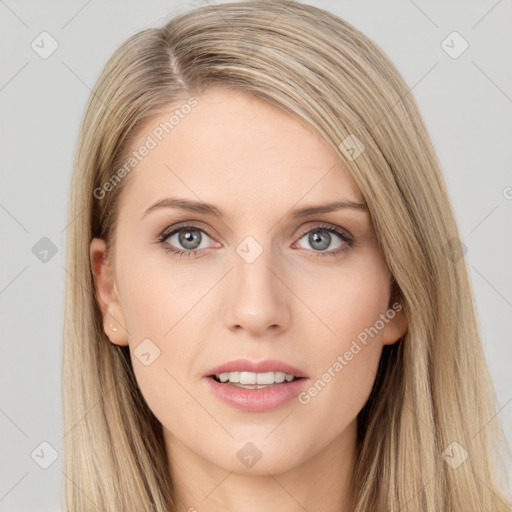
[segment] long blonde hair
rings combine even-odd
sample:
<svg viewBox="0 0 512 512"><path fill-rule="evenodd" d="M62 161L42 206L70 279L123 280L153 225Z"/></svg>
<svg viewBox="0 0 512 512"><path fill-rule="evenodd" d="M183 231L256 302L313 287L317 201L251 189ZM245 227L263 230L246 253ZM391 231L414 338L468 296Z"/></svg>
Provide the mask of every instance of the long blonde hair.
<svg viewBox="0 0 512 512"><path fill-rule="evenodd" d="M63 354L64 480L67 511L175 511L172 489L161 426L147 406L135 380L127 347L113 345L105 334L94 287L88 250L93 236L105 239L110 250L115 237L117 206L128 175L99 200L97 191L125 162L143 123L190 98L198 98L211 85L242 90L287 111L306 121L330 144L344 162L367 202L378 239L394 278L394 291L408 317L408 331L397 344L385 346L371 396L358 417L358 455L354 472L355 512L395 511L424 512L444 511L489 512L510 511L512 506L501 479L501 453L509 449L497 416L497 401L480 340L466 263L460 252L459 234L437 156L411 93L393 64L368 37L328 11L297 2L255 0L204 6L176 16L161 28L148 28L133 35L115 52L98 79L82 120L76 152L69 208L64 346ZM354 145L363 151L355 158L347 148Z"/></svg>

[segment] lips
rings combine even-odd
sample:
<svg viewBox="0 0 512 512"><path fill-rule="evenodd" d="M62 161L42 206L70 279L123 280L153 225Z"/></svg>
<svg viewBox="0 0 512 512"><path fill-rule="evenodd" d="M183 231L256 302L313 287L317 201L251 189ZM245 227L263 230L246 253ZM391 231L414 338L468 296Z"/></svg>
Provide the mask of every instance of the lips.
<svg viewBox="0 0 512 512"><path fill-rule="evenodd" d="M223 373L230 372L243 372L241 371L256 373L279 372L292 375L298 378L308 378L307 374L299 369L285 362L273 359L268 359L260 361L253 361L241 358L242 359L233 360L219 366L214 367L204 374L204 377L209 377Z"/></svg>
<svg viewBox="0 0 512 512"><path fill-rule="evenodd" d="M203 375L203 380L208 390L215 396L223 402L234 408L248 412L264 412L277 409L292 401L307 385L309 378L303 371L287 363L277 360L269 359L256 362L246 359L237 359L211 369ZM250 374L258 374L258 376L268 377L269 372L285 374L290 377L291 381L287 379L282 382L269 385L259 385L255 384L245 385L228 382L220 382L216 376L223 374L237 375L243 380Z"/></svg>
<svg viewBox="0 0 512 512"><path fill-rule="evenodd" d="M227 384L218 383L212 378L204 378L206 388L217 398L230 407L241 410L245 412L265 412L275 410L292 402L305 388L309 379L303 378L288 382L258 389L246 389L240 388Z"/></svg>

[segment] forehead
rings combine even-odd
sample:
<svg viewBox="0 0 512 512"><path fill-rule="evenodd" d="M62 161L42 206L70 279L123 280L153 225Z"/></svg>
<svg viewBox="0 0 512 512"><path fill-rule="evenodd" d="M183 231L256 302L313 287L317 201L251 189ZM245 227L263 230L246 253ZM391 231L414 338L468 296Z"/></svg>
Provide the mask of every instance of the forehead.
<svg viewBox="0 0 512 512"><path fill-rule="evenodd" d="M346 199L362 203L362 196L338 155L316 132L303 121L275 106L242 92L216 88L197 98L197 105L180 116L176 116L169 122L174 110L184 103L170 105L168 112L148 122L141 130L132 148L136 151L146 145L150 148L131 171L130 182L123 193L121 209L129 205L131 210L143 211L151 203L170 194L180 195L221 205L223 209L230 210L228 204L239 210L261 212L262 207L287 209L302 201Z"/></svg>

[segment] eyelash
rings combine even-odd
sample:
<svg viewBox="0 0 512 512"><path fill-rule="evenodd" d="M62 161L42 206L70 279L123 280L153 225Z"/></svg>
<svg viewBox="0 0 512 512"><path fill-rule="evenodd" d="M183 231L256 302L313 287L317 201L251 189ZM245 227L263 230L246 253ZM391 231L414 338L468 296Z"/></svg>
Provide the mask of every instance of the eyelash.
<svg viewBox="0 0 512 512"><path fill-rule="evenodd" d="M313 257L328 257L340 255L356 245L356 242L344 231L332 225L323 223L319 223L300 234L299 240L311 232L318 231L326 231L338 235L345 244L341 249L339 248L335 250L327 251L308 251L313 253ZM169 237L181 231L188 229L192 229L201 231L212 237L211 230L205 227L201 227L191 224L183 224L170 230L166 230L158 236L157 240L163 247L166 252L171 253L179 257L196 257L202 253L205 249L199 251L195 250L179 250L174 248L165 242Z"/></svg>

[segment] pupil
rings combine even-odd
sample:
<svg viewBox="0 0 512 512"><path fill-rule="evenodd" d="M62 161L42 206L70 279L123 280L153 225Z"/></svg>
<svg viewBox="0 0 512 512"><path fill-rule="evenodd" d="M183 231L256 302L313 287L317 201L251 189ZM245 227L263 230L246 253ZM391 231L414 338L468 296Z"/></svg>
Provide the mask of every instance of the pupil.
<svg viewBox="0 0 512 512"><path fill-rule="evenodd" d="M198 230L187 229L189 230L184 230L180 232L179 237L179 242L187 249L195 249L200 245L201 237Z"/></svg>
<svg viewBox="0 0 512 512"><path fill-rule="evenodd" d="M324 230L325 231L317 231L309 235L309 241L312 247L319 249L325 249L329 246L331 237L329 232ZM318 234L322 233L323 235Z"/></svg>

